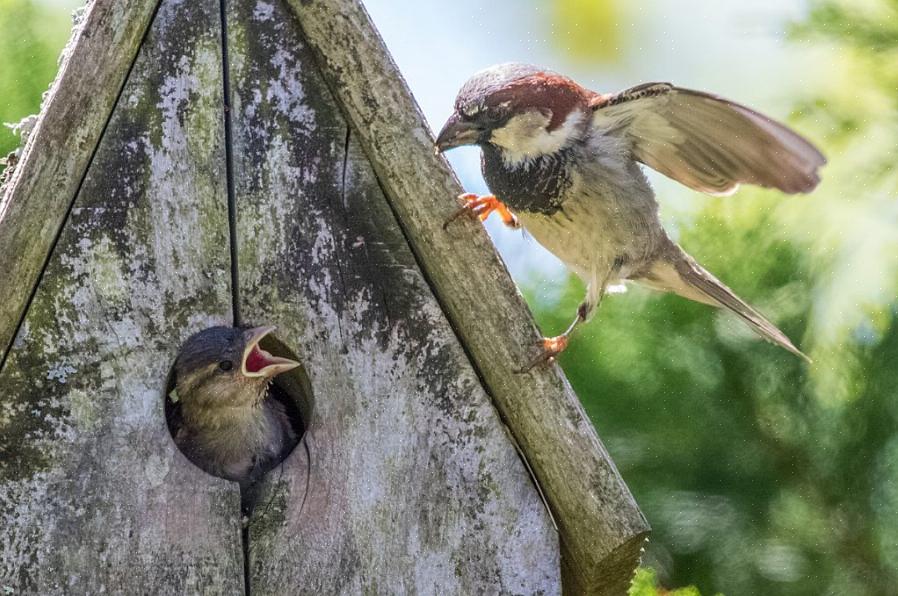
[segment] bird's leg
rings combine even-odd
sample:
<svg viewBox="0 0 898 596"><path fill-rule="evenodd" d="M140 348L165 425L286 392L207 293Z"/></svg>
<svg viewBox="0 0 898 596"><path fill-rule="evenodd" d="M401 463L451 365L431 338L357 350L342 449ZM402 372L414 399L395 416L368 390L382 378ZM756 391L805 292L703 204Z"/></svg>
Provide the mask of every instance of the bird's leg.
<svg viewBox="0 0 898 596"><path fill-rule="evenodd" d="M576 317L569 326L561 335L542 339L538 344L541 353L526 365L520 372L528 372L538 365L551 362L562 352L567 348L570 336L580 324L589 320L595 312L599 305L607 287L612 274L616 268L613 267L599 280L594 269L592 280L588 286L585 299L578 307Z"/></svg>
<svg viewBox="0 0 898 596"><path fill-rule="evenodd" d="M516 216L494 195L485 195L481 196L474 193L462 193L458 198L465 201L465 205L460 208L451 215L443 224L444 229L452 222L461 216L467 213L471 213L479 217L480 221L484 221L494 212L499 214L504 224L509 227L515 229L522 227Z"/></svg>
<svg viewBox="0 0 898 596"><path fill-rule="evenodd" d="M556 357L567 348L570 337L579 324L588 320L597 305L591 306L587 300L579 305L576 316L567 329L560 335L543 339L537 344L540 349L540 354L523 367L520 372L528 372L535 367L541 364L553 362Z"/></svg>

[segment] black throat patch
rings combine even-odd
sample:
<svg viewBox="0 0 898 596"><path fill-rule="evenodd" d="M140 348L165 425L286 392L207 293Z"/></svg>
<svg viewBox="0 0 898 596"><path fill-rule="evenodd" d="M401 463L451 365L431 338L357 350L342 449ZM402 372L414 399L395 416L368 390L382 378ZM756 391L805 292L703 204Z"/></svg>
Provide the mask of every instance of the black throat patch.
<svg viewBox="0 0 898 596"><path fill-rule="evenodd" d="M513 210L552 214L560 209L565 193L571 185L570 165L573 158L571 149L565 149L550 155L545 155L535 158L528 163L513 167L507 166L502 158L501 150L486 142L482 147L482 172L490 191Z"/></svg>

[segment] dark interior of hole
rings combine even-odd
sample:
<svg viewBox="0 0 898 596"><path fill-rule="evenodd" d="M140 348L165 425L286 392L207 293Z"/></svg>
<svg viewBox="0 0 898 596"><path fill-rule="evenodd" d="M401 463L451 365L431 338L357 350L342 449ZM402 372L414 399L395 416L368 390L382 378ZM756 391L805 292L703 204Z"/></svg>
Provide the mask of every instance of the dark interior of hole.
<svg viewBox="0 0 898 596"><path fill-rule="evenodd" d="M279 402L286 413L295 432L296 440L285 449L280 460L272 463L263 473L268 473L289 456L301 440L306 428L306 423L311 417L313 405L311 386L303 365L274 377L267 398ZM172 401L171 394L177 383L173 365L167 380L164 402L165 417L170 434L174 437L181 427L180 402ZM269 335L262 339L260 346L273 355L300 361L296 354L275 337ZM252 507L252 496L255 491L245 485L242 489L242 507L246 514ZM199 462L193 461L188 453L182 452L190 460L201 469L203 469Z"/></svg>

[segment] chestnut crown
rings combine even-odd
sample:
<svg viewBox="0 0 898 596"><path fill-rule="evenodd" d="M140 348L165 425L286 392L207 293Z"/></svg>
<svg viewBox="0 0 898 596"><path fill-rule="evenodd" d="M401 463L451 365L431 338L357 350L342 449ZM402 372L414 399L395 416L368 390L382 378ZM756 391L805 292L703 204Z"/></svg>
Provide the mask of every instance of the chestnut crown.
<svg viewBox="0 0 898 596"><path fill-rule="evenodd" d="M454 112L439 134L436 143L437 150L441 152L462 145L492 143L506 149L521 149L526 147L526 141L544 134L551 134L564 124L572 112L579 109L586 113L593 94L568 78L532 65L509 63L490 67L475 74L463 85L456 98ZM497 136L496 132L505 129L507 134Z"/></svg>

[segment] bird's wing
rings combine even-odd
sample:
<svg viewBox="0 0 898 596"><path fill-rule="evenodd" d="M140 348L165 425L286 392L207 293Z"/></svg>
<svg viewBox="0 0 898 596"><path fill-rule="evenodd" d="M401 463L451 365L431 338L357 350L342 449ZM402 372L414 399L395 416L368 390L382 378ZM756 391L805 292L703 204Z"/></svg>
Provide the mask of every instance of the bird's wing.
<svg viewBox="0 0 898 596"><path fill-rule="evenodd" d="M806 140L785 126L749 108L710 94L676 87L668 83L647 83L614 94L598 95L591 101L596 127L627 138L634 158L671 178L696 190L716 195L730 195L743 183L776 188L786 193L809 192L819 183L818 168L826 163L824 156Z"/></svg>

